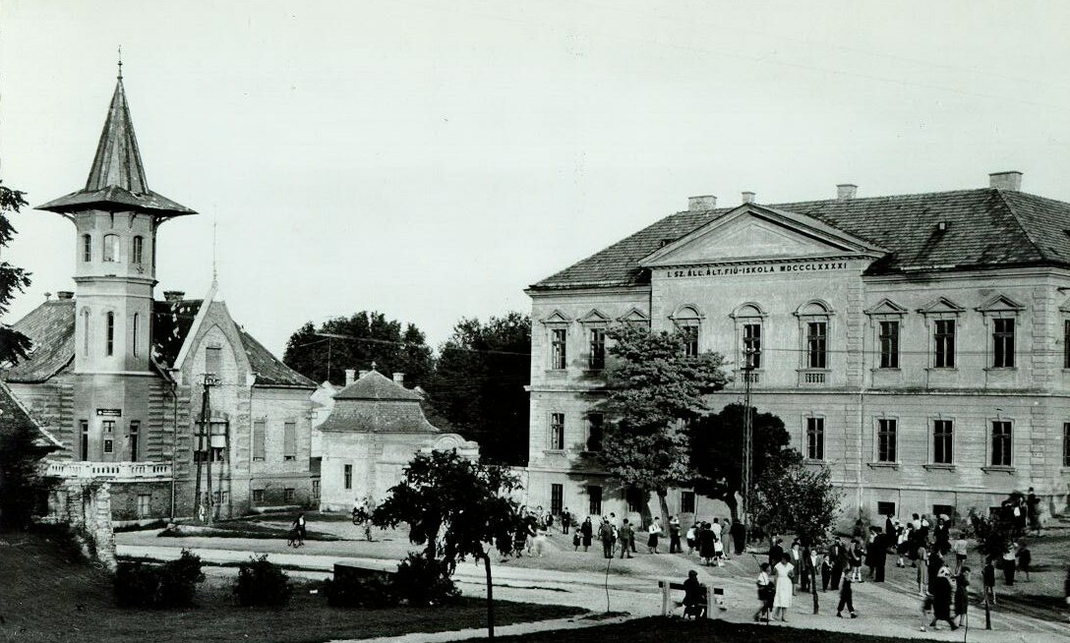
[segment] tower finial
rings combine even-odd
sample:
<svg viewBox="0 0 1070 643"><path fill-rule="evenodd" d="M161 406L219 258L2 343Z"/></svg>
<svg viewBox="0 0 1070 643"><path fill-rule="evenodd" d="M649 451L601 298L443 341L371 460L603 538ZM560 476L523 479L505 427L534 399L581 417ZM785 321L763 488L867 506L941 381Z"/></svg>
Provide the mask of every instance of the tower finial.
<svg viewBox="0 0 1070 643"><path fill-rule="evenodd" d="M122 72L122 68L123 64L121 56L121 44L118 48L118 72L117 79L121 81L123 78Z"/></svg>
<svg viewBox="0 0 1070 643"><path fill-rule="evenodd" d="M213 235L212 242L213 240L212 251L212 282L214 286L217 282L217 221L213 217Z"/></svg>

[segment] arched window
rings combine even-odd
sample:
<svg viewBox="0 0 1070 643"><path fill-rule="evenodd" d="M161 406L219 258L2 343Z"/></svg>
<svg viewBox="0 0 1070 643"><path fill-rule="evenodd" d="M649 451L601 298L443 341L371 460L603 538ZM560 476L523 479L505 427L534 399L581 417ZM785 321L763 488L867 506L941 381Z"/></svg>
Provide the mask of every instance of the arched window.
<svg viewBox="0 0 1070 643"><path fill-rule="evenodd" d="M139 354L139 313L135 313L133 316L132 331L132 339L133 337L132 348L133 354L136 358Z"/></svg>
<svg viewBox="0 0 1070 643"><path fill-rule="evenodd" d="M739 306L730 316L735 320L739 340L740 358L739 362L746 369L754 370L761 369L763 364L762 353L763 320L766 315L758 304L750 302ZM752 377L752 381L756 382L756 377Z"/></svg>
<svg viewBox="0 0 1070 643"><path fill-rule="evenodd" d="M92 262L92 238L90 234L84 234L82 237L82 258L83 262Z"/></svg>
<svg viewBox="0 0 1070 643"><path fill-rule="evenodd" d="M90 348L90 338L91 334L90 329L90 312L88 308L82 310L83 332L83 356L88 357Z"/></svg>
<svg viewBox="0 0 1070 643"><path fill-rule="evenodd" d="M133 237L132 250L132 264L139 265L143 263L143 237L139 236Z"/></svg>
<svg viewBox="0 0 1070 643"><path fill-rule="evenodd" d="M103 262L118 262L120 259L120 240L118 235L110 234L104 236L103 251Z"/></svg>
<svg viewBox="0 0 1070 643"><path fill-rule="evenodd" d="M106 315L106 355L111 357L114 353L115 317L113 312L108 312Z"/></svg>
<svg viewBox="0 0 1070 643"><path fill-rule="evenodd" d="M685 305L678 308L670 317L684 338L684 348L685 356L690 357L694 357L698 355L699 349L699 334L701 322L704 317L697 308L691 305Z"/></svg>

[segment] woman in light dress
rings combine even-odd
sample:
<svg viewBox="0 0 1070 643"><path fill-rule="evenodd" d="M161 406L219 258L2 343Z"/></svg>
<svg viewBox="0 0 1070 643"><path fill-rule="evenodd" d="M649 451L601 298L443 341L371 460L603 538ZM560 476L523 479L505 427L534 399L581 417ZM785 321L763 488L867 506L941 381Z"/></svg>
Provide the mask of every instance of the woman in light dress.
<svg viewBox="0 0 1070 643"><path fill-rule="evenodd" d="M773 602L774 614L774 620L786 621L786 612L791 607L793 590L793 568L790 554L785 553L781 561L774 568L775 593Z"/></svg>

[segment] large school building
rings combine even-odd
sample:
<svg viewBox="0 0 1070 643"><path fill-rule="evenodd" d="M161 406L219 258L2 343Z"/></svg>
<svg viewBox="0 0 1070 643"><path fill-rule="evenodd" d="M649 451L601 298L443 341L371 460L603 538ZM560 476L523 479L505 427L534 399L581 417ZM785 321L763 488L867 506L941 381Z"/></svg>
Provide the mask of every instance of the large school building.
<svg viewBox="0 0 1070 643"><path fill-rule="evenodd" d="M685 328L691 351L715 351L724 355L735 380L708 400L713 411L742 400L744 351L753 351L752 405L781 417L807 463L828 466L852 517L857 509L894 514L959 512L996 505L1009 491L1033 487L1047 499L1047 512L1065 509L1070 481L1070 204L1021 192L1021 172L992 173L989 188L859 199L854 185L840 185L833 200L765 205L746 192L739 206L718 209L714 196L692 197L688 207L531 286L533 328L530 397L529 504L593 514L636 511L638 500L605 474L598 463L603 417L597 407L604 394L605 328L623 322L646 324L655 331ZM708 501L683 488L668 496L673 512L709 515Z"/></svg>

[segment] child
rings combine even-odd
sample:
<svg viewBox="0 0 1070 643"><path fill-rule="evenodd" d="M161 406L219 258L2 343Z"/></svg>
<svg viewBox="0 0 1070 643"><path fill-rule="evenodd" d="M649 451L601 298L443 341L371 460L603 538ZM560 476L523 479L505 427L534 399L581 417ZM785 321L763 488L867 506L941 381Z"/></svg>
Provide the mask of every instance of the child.
<svg viewBox="0 0 1070 643"><path fill-rule="evenodd" d="M764 621L768 622L772 606L773 596L773 585L769 573L770 566L767 561L760 564L760 572L756 582L760 607L753 617L756 622Z"/></svg>
<svg viewBox="0 0 1070 643"><path fill-rule="evenodd" d="M840 590L840 598L837 610L837 617L842 618L842 611L846 606L852 619L858 616L853 606L852 580L851 575L847 575L843 579Z"/></svg>
<svg viewBox="0 0 1070 643"><path fill-rule="evenodd" d="M722 540L719 539L714 541L714 564L717 566L723 566L724 552L724 546Z"/></svg>
<svg viewBox="0 0 1070 643"><path fill-rule="evenodd" d="M1017 554L1018 560L1018 567L1025 575L1026 581L1029 581L1029 568L1031 564L1031 553L1026 545L1023 543L1019 549Z"/></svg>

